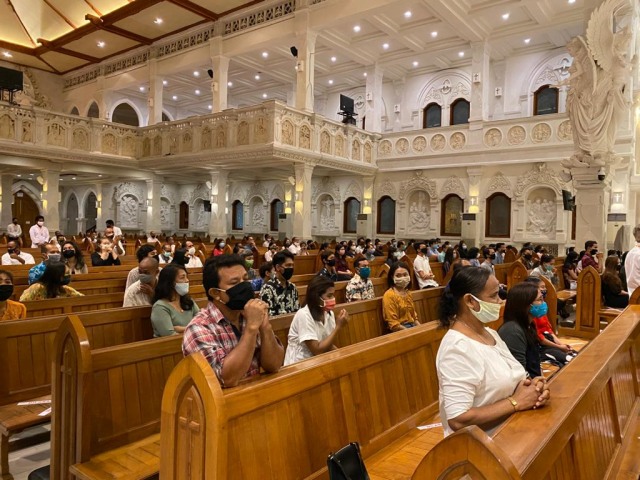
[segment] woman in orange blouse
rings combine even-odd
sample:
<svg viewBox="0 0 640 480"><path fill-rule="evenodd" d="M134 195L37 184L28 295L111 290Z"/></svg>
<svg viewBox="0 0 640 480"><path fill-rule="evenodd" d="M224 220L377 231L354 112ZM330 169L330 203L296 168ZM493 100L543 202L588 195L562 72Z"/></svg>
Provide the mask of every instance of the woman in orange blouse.
<svg viewBox="0 0 640 480"><path fill-rule="evenodd" d="M383 317L390 331L397 331L416 326L419 322L413 300L409 290L411 282L411 278L408 267L404 262L397 262L392 265L388 274L388 289L385 293L382 299L383 313Z"/></svg>
<svg viewBox="0 0 640 480"><path fill-rule="evenodd" d="M11 273L4 270L0 270L0 321L22 319L26 318L27 313L25 305L8 299L13 295L13 277Z"/></svg>

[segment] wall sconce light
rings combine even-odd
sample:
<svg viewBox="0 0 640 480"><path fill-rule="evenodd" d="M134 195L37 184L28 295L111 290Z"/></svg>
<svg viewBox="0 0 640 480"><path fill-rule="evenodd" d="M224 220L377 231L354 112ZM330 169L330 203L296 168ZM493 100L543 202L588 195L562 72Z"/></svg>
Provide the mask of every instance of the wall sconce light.
<svg viewBox="0 0 640 480"><path fill-rule="evenodd" d="M301 197L300 192L295 192L295 202L301 201Z"/></svg>
<svg viewBox="0 0 640 480"><path fill-rule="evenodd" d="M478 197L476 196L471 196L470 199L470 205L473 206L477 206L478 204Z"/></svg>
<svg viewBox="0 0 640 480"><path fill-rule="evenodd" d="M146 202L147 207L151 207L152 205L152 199L148 198L147 197Z"/></svg>
<svg viewBox="0 0 640 480"><path fill-rule="evenodd" d="M284 211L285 214L290 215L292 213L292 209L290 207L286 207Z"/></svg>
<svg viewBox="0 0 640 480"><path fill-rule="evenodd" d="M612 203L617 204L622 204L624 200L624 196L623 192L614 192L612 195Z"/></svg>
<svg viewBox="0 0 640 480"><path fill-rule="evenodd" d="M99 200L96 201L96 206L97 208L101 208L101 201Z"/></svg>

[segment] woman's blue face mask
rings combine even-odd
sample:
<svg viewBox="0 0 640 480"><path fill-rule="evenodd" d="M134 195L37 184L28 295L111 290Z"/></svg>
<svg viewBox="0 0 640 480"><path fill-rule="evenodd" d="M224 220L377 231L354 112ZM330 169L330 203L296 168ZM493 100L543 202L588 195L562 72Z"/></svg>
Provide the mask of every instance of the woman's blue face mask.
<svg viewBox="0 0 640 480"><path fill-rule="evenodd" d="M548 312L548 306L546 302L542 302L541 304L532 304L529 311L534 318L538 318L543 316L547 314Z"/></svg>

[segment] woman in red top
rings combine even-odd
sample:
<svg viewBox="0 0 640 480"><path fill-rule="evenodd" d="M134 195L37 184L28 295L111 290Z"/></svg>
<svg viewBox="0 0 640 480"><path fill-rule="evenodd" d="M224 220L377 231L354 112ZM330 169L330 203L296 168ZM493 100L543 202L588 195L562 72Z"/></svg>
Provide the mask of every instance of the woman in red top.
<svg viewBox="0 0 640 480"><path fill-rule="evenodd" d="M224 239L219 239L214 243L214 248L212 252L212 257L215 257L223 254L226 243L225 243Z"/></svg>
<svg viewBox="0 0 640 480"><path fill-rule="evenodd" d="M335 255L335 268L338 275L338 280L341 281L350 280L353 274L349 269L346 260L346 247L343 245L338 245Z"/></svg>

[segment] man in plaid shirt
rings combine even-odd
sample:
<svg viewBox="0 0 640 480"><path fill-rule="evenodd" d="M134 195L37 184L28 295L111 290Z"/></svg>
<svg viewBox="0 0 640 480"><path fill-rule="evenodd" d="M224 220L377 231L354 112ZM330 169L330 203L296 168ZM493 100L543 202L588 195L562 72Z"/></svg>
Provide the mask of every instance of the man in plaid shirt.
<svg viewBox="0 0 640 480"><path fill-rule="evenodd" d="M277 372L282 365L284 358L284 348L273 332L269 319L267 303L255 298L251 285L247 280L247 273L244 259L238 255L221 255L210 259L205 264L203 271L203 283L209 302L192 320L186 328L183 339L183 354L186 356L197 351L201 352L209 362L223 387L236 386L241 379L259 374L261 366L266 372Z"/></svg>

